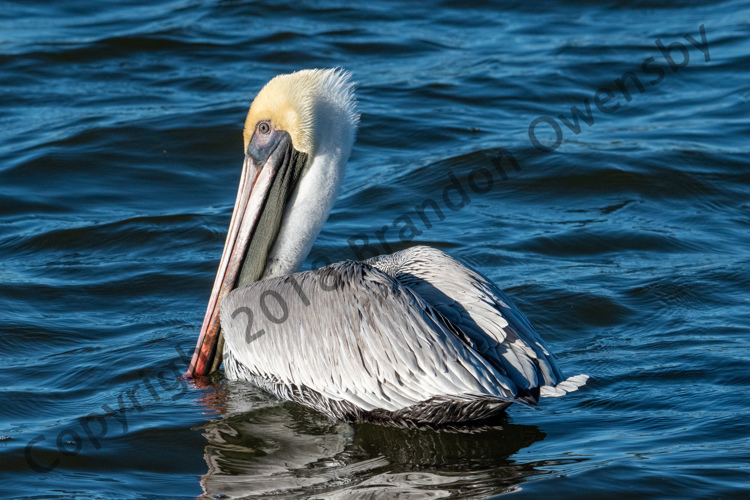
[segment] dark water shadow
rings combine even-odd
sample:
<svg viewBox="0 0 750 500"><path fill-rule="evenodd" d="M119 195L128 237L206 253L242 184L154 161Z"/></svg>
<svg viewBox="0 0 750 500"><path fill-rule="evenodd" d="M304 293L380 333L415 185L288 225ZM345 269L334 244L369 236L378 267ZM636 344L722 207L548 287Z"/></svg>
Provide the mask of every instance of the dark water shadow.
<svg viewBox="0 0 750 500"><path fill-rule="evenodd" d="M390 428L372 424L350 425L336 422L293 403L282 403L245 383L223 382L214 386L215 392L204 398L203 403L210 412L221 415L219 419L211 421L202 428L207 440L204 456L209 470L200 480L205 498L247 498L273 496L277 498L437 498L447 497L476 498L517 490L524 479L547 473L542 467L547 463L524 463L509 457L545 438L546 434L534 426L515 424L507 417L490 426L458 430L423 430Z"/></svg>

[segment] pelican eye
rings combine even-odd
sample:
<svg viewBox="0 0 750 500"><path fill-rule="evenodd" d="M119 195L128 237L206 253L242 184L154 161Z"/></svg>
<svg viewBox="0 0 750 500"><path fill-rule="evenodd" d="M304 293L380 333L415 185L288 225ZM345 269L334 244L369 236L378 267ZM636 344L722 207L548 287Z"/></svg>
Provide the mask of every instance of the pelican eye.
<svg viewBox="0 0 750 500"><path fill-rule="evenodd" d="M258 130L260 134L265 135L269 134L271 131L271 127L269 123L265 121L263 121L258 124Z"/></svg>

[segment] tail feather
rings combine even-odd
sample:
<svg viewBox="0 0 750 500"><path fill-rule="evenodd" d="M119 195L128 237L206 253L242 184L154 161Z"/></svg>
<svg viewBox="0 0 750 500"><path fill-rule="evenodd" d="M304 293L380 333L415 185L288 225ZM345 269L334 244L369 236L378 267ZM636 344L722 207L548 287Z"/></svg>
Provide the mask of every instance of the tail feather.
<svg viewBox="0 0 750 500"><path fill-rule="evenodd" d="M570 377L564 381L559 383L555 386L541 386L540 397L559 397L565 395L566 393L575 391L587 383L585 382L589 379L588 375L582 374Z"/></svg>

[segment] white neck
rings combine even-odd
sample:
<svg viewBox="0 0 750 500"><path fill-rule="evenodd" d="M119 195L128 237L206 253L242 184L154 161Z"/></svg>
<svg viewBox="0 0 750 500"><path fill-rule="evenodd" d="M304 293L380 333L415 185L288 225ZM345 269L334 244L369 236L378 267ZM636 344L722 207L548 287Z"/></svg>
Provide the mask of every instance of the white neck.
<svg viewBox="0 0 750 500"><path fill-rule="evenodd" d="M308 164L299 183L288 204L281 222L281 227L276 242L269 255L263 278L288 274L299 270L330 213L344 178L346 165L353 145L356 125L352 126L351 120L337 113L325 113L325 110L320 110L321 115L316 118L319 141L315 152L308 160Z"/></svg>

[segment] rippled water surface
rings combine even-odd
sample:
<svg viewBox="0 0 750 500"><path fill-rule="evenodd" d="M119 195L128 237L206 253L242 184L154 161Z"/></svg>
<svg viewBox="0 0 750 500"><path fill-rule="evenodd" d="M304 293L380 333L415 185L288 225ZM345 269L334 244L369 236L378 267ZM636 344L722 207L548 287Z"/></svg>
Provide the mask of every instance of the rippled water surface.
<svg viewBox="0 0 750 500"><path fill-rule="evenodd" d="M513 497L746 497L750 488L750 305L750 167L750 2L556 2L552 3L428 2L62 1L0 1L0 361L0 496L6 498L227 498L275 495L279 498L483 498L512 491ZM356 257L346 240L361 232L383 253L375 231L392 226L384 238L391 251L426 242L466 261L494 279L529 316L568 374L589 373L589 386L564 398L544 400L536 411L513 406L499 426L467 432L433 432L338 424L293 404L282 404L247 385L227 382L222 375L191 385L178 378L195 344L225 236L242 164L242 124L253 95L274 75L303 68L338 66L353 71L362 119L342 193L305 266ZM426 228L413 209L428 198L441 202L445 218ZM467 194L463 207L451 211L441 198L454 177ZM393 220L411 213L420 232L412 241L400 241ZM586 114L585 99L592 112L574 134L571 106ZM673 71L656 42L671 52Z"/></svg>

